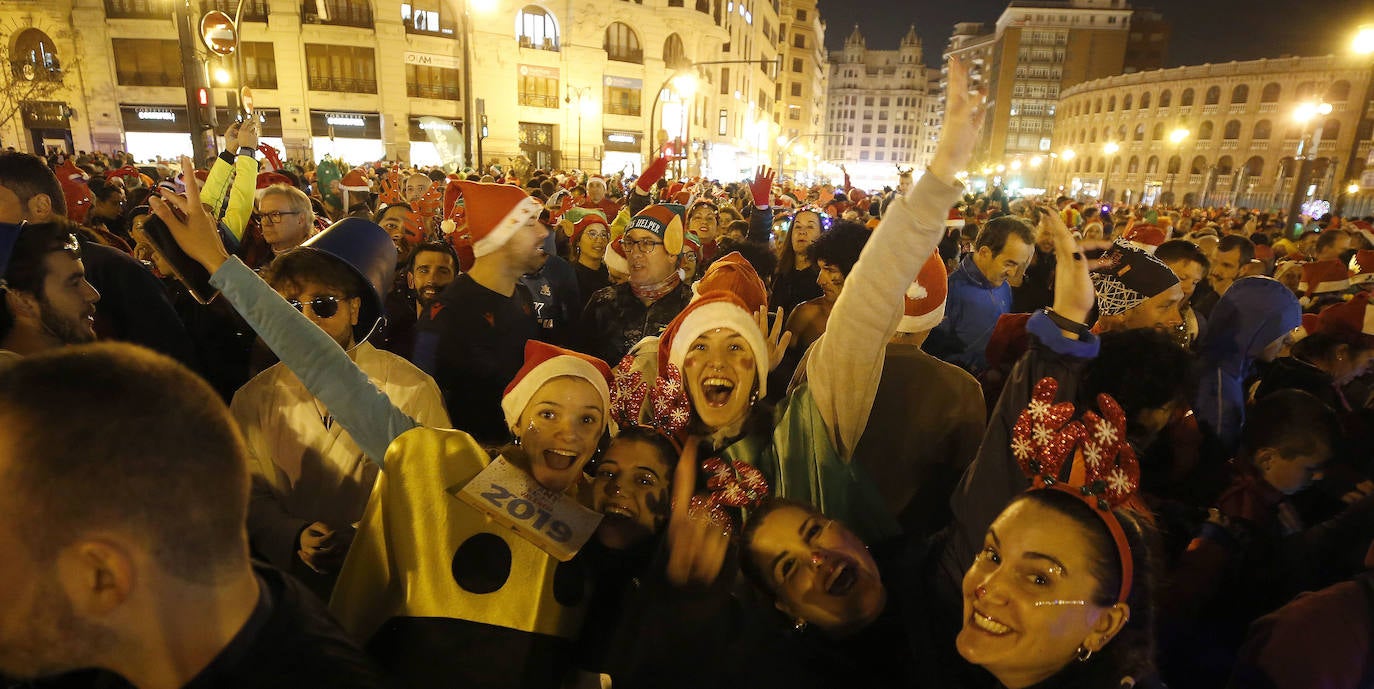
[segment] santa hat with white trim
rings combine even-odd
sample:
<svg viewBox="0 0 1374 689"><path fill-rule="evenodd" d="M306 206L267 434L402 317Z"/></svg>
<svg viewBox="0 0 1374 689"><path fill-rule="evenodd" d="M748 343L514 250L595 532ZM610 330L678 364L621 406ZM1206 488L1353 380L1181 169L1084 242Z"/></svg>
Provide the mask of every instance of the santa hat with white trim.
<svg viewBox="0 0 1374 689"><path fill-rule="evenodd" d="M1122 238L1122 242L1153 255L1160 245L1164 243L1168 238L1166 230L1152 224L1142 223L1131 227Z"/></svg>
<svg viewBox="0 0 1374 689"><path fill-rule="evenodd" d="M945 224L945 228L963 228L965 224L965 217L962 211L956 207L951 207L948 212Z"/></svg>
<svg viewBox="0 0 1374 689"><path fill-rule="evenodd" d="M1343 291L1350 286L1348 266L1337 259L1328 259L1308 263L1303 266L1302 277L1299 286L1299 291L1309 298L1315 295Z"/></svg>
<svg viewBox="0 0 1374 689"><path fill-rule="evenodd" d="M715 290L700 295L686 306L665 329L660 339L659 352L659 377L669 374L668 364L672 364L681 374L687 352L696 338L705 333L719 329L733 330L743 337L754 355L759 397L765 397L767 378L770 369L769 350L765 338L748 306L735 294L721 290Z"/></svg>
<svg viewBox="0 0 1374 689"><path fill-rule="evenodd" d="M1368 249L1363 249L1356 252L1349 265L1350 276L1349 280L1350 286L1356 286L1374 283L1374 250Z"/></svg>
<svg viewBox="0 0 1374 689"><path fill-rule="evenodd" d="M609 415L612 374L608 365L598 358L571 351L535 340L528 340L525 347L524 364L504 391L501 403L507 425L514 431L518 425L520 417L536 392L547 382L560 377L574 377L590 383L598 394L602 404L603 417L615 432Z"/></svg>
<svg viewBox="0 0 1374 689"><path fill-rule="evenodd" d="M915 281L911 284L906 293L904 314L897 328L898 333L919 333L934 329L944 319L948 277L945 265L938 252L934 252L922 267Z"/></svg>
<svg viewBox="0 0 1374 689"><path fill-rule="evenodd" d="M507 185L460 180L455 184L460 188L464 206L466 225L461 230L464 239L471 243L475 257L480 258L499 250L530 220L537 219L542 209L541 205L521 188Z"/></svg>
<svg viewBox="0 0 1374 689"><path fill-rule="evenodd" d="M1328 306L1317 315L1314 327L1308 328L1310 334L1322 334L1334 337L1345 343L1362 348L1374 348L1374 308L1369 305L1370 294L1365 292L1356 295L1349 301Z"/></svg>

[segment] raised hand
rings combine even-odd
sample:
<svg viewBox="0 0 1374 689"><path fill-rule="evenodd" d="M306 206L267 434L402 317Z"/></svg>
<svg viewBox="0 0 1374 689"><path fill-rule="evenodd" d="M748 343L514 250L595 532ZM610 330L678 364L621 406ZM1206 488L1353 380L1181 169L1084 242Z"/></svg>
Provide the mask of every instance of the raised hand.
<svg viewBox="0 0 1374 689"><path fill-rule="evenodd" d="M665 176L669 161L668 158L660 154L643 172L636 182L635 186L642 194L648 194L656 183Z"/></svg>
<svg viewBox="0 0 1374 689"><path fill-rule="evenodd" d="M229 257L218 234L216 225L200 202L200 189L193 163L189 157L181 156L181 163L186 193L185 197L170 192L159 190L160 196L151 196L148 201L152 212L166 224L176 242L186 254L199 263L212 275Z"/></svg>
<svg viewBox="0 0 1374 689"><path fill-rule="evenodd" d="M772 188L776 171L761 165L758 170L754 179L750 185L750 190L754 206L764 208L770 206Z"/></svg>
<svg viewBox="0 0 1374 689"><path fill-rule="evenodd" d="M769 371L775 370L785 355L792 338L792 332L784 330L783 308L779 307L776 312L771 329L768 322L768 312L765 308L761 308L754 314L760 330L764 333L769 347Z"/></svg>
<svg viewBox="0 0 1374 689"><path fill-rule="evenodd" d="M258 121L255 116L250 116L245 121L240 129L239 142L239 146L254 149L258 147L260 134Z"/></svg>
<svg viewBox="0 0 1374 689"><path fill-rule="evenodd" d="M732 530L728 519L723 521L713 519L711 510L704 497L693 495L696 483L699 438L689 437L673 475L671 511L668 528L667 541L669 552L665 573L669 583L677 587L710 585L719 577L728 549Z"/></svg>
<svg viewBox="0 0 1374 689"><path fill-rule="evenodd" d="M1050 233L1054 241L1056 261L1053 310L1061 316L1079 323L1084 323L1095 302L1095 290L1088 271L1093 267L1083 252L1083 247L1077 243L1057 210L1048 206L1039 206L1039 231ZM1103 244L1110 247L1109 243L1094 243L1090 248L1103 248Z"/></svg>
<svg viewBox="0 0 1374 689"><path fill-rule="evenodd" d="M240 122L234 122L227 127L224 134L224 150L232 153L237 151L239 147L239 142L241 126Z"/></svg>
<svg viewBox="0 0 1374 689"><path fill-rule="evenodd" d="M982 89L974 90L969 75L969 63L964 59L951 59L949 63L945 115L939 142L929 169L939 179L947 183L952 183L957 172L964 169L970 162L983 125L986 96Z"/></svg>

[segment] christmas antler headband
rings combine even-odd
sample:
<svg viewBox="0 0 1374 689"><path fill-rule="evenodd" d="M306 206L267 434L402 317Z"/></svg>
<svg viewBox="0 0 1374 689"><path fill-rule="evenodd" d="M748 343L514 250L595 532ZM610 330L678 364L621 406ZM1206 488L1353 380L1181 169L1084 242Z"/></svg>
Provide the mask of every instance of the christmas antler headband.
<svg viewBox="0 0 1374 689"><path fill-rule="evenodd" d="M1020 467L1033 481L1032 489L1054 489L1073 495L1089 505L1107 527L1116 545L1122 572L1122 581L1117 600L1125 603L1132 586L1134 564L1129 543L1122 526L1112 510L1133 500L1139 485L1140 473L1136 456L1126 439L1126 417L1119 404L1109 395L1099 393L1097 402L1101 415L1088 410L1081 420L1071 420L1077 411L1070 402L1054 403L1059 384L1054 378L1045 377L1035 385L1030 403L1020 414L1012 430L1011 450Z"/></svg>

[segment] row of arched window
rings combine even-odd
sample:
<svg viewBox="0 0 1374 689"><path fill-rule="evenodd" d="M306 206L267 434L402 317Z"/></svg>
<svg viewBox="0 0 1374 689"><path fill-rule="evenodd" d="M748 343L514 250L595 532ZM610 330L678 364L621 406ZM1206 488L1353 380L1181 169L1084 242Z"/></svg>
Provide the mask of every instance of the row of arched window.
<svg viewBox="0 0 1374 689"><path fill-rule="evenodd" d="M1250 156L1240 168L1236 168L1234 159L1228 155L1221 156L1211 165L1206 156L1198 155L1193 157L1186 174L1201 175L1210 171L1217 175L1229 175L1238 172L1247 177L1259 178L1265 174L1266 164L1262 156ZM1170 157L1164 170L1160 171L1161 157L1152 155L1145 159L1143 173L1148 175L1159 174L1175 175L1184 173L1182 157L1178 154ZM1107 157L1084 156L1075 159L1072 167L1073 173L1106 173ZM1140 156L1132 156L1125 160L1125 174L1135 174L1142 172ZM1286 175L1293 175L1292 156L1283 158L1278 162ZM1122 173L1123 158L1117 155L1111 161L1111 174Z"/></svg>
<svg viewBox="0 0 1374 689"><path fill-rule="evenodd" d="M527 5L518 12L516 18L516 37L520 47L558 51L559 47L559 33L557 24L551 12L537 5ZM637 33L633 28L622 22L613 22L606 28L603 45L609 60L642 64L644 60L644 52ZM675 32L664 41L662 58L670 67L688 64L683 41Z"/></svg>
<svg viewBox="0 0 1374 689"><path fill-rule="evenodd" d="M1346 102L1350 98L1351 83L1345 80L1334 81L1323 93L1316 82L1310 81L1299 84L1295 91L1295 102L1319 98L1328 103ZM1117 112L1118 106L1117 95L1109 95L1077 99L1069 105L1067 115L1072 116ZM1146 91L1138 95L1128 94L1121 97L1119 110L1148 109L1153 103L1160 108L1170 107L1173 103L1173 90L1166 89L1159 92L1156 102L1152 91ZM1260 89L1260 103L1278 103L1282 95L1283 88L1279 83L1269 82ZM1231 88L1229 105L1241 105L1249 103L1251 88L1246 83ZM1215 85L1208 88L1202 96L1202 106L1220 105L1223 92L1221 87ZM1189 86L1179 93L1178 105L1183 107L1194 106L1198 92Z"/></svg>
<svg viewBox="0 0 1374 689"><path fill-rule="evenodd" d="M1146 125L1140 122L1130 132L1125 125L1102 128L1100 138L1097 129L1079 129L1070 136L1070 145L1077 145L1111 141L1122 142L1130 141L1141 142L1146 140ZM1262 118L1251 127L1251 141L1268 141L1273 135L1273 121ZM1189 136L1201 142L1212 141L1217 133L1216 125L1212 120L1202 121L1195 132L1189 132ZM1240 120L1233 119L1225 122L1221 130L1221 138L1228 141L1241 139L1242 127ZM1323 140L1335 140L1340 134L1340 121L1332 116L1321 123ZM1149 131L1149 140L1153 142L1163 141L1169 133L1164 122L1156 122ZM1285 139L1298 139L1302 134L1301 124L1289 124L1285 134Z"/></svg>

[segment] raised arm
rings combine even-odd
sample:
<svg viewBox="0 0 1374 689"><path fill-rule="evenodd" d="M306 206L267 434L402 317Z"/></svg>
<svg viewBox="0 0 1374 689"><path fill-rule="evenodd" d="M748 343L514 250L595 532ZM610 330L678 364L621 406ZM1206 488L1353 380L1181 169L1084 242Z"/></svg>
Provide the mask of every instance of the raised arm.
<svg viewBox="0 0 1374 689"><path fill-rule="evenodd" d="M941 139L929 169L905 196L896 198L876 229L849 276L830 317L825 334L816 343L806 369L811 391L833 445L847 462L866 425L881 375L883 354L900 321L907 289L942 237L947 210L962 195L963 187L955 175L968 164L981 127L984 96L969 91L967 67L959 60L951 61L948 107Z"/></svg>
<svg viewBox="0 0 1374 689"><path fill-rule="evenodd" d="M394 438L416 426L416 422L395 407L386 395L373 384L331 337L288 304L258 276L237 259L229 257L210 218L201 205L172 194L149 199L153 212L166 223L181 248L211 274L211 282L228 300L279 358L328 409L370 458L381 467L388 446ZM187 182L187 197L198 199L199 195L190 159L183 156L182 163ZM184 215L184 221L175 216L174 207Z"/></svg>

